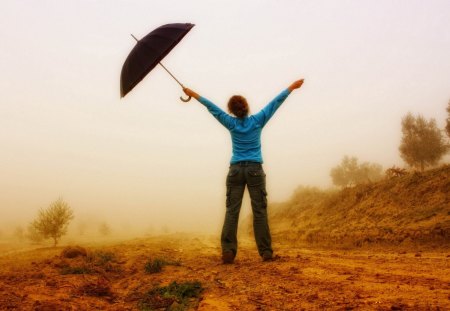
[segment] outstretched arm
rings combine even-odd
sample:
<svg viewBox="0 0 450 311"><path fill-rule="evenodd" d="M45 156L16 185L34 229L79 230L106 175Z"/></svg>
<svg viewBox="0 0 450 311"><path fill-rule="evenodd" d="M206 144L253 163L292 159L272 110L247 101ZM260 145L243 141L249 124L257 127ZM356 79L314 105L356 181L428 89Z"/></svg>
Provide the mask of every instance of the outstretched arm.
<svg viewBox="0 0 450 311"><path fill-rule="evenodd" d="M263 126L267 123L281 105L286 99L292 91L301 87L304 81L303 78L292 83L288 88L284 90L263 108L261 111L254 115L257 121Z"/></svg>
<svg viewBox="0 0 450 311"><path fill-rule="evenodd" d="M233 122L233 118L226 113L221 109L213 103L207 99L199 95L199 94L192 90L188 88L182 88L185 93L185 94L194 98L204 105L213 116L224 126L228 129L230 130L232 127Z"/></svg>

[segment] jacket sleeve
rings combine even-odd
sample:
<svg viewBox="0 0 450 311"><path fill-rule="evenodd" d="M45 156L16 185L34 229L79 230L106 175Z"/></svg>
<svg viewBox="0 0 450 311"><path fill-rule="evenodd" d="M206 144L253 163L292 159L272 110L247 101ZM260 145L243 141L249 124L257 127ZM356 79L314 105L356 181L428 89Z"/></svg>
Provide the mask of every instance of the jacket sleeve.
<svg viewBox="0 0 450 311"><path fill-rule="evenodd" d="M212 102L202 96L197 100L202 104L203 104L214 117L224 126L230 131L233 127L233 117L232 117L226 113Z"/></svg>
<svg viewBox="0 0 450 311"><path fill-rule="evenodd" d="M263 127L270 119L274 114L276 111L286 99L289 96L290 92L288 89L285 89L263 108L261 111L254 115L254 117L259 124Z"/></svg>

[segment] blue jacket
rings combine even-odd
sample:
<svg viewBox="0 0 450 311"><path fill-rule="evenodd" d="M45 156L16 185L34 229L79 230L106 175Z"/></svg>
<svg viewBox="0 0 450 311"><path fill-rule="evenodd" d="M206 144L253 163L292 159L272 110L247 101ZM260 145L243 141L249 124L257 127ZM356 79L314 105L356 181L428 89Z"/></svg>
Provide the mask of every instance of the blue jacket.
<svg viewBox="0 0 450 311"><path fill-rule="evenodd" d="M285 89L259 112L253 115L242 118L237 118L229 115L206 98L202 97L198 99L220 123L230 131L233 151L230 163L233 164L242 161L250 161L263 163L261 148L261 131L266 124L289 95L290 93L288 89Z"/></svg>

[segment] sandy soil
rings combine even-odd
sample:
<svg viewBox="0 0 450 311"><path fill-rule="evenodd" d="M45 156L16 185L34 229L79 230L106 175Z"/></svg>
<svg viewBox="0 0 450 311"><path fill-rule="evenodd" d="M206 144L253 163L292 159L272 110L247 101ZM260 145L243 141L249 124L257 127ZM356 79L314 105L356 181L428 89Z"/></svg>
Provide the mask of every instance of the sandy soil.
<svg viewBox="0 0 450 311"><path fill-rule="evenodd" d="M279 244L274 245L279 258L272 262L261 262L252 240L242 240L236 262L232 265L221 265L218 237L176 234L167 236L133 240L105 246L83 245L90 252L106 252L114 254L114 258L106 263L91 265L91 270L81 274L63 274L64 267L83 267L87 261L87 256L70 259L61 258L62 247L13 252L0 255L0 310L139 310L139 304L145 292L158 285L163 286L172 282L199 281L204 289L199 300L191 302L190 308L206 311L213 310L450 310L450 255L448 251L419 252L370 250L325 250L295 247ZM162 272L151 274L145 272L145 265L152 257L181 262L179 266L164 266Z"/></svg>

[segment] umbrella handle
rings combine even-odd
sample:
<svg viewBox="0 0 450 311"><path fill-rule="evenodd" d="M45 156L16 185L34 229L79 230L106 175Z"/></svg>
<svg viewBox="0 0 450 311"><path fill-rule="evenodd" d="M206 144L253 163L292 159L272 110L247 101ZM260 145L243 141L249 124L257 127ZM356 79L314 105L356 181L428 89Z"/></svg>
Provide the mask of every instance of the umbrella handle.
<svg viewBox="0 0 450 311"><path fill-rule="evenodd" d="M189 102L190 101L192 97L190 96L186 97L188 98L182 98L184 97L180 96L180 100L184 102Z"/></svg>

